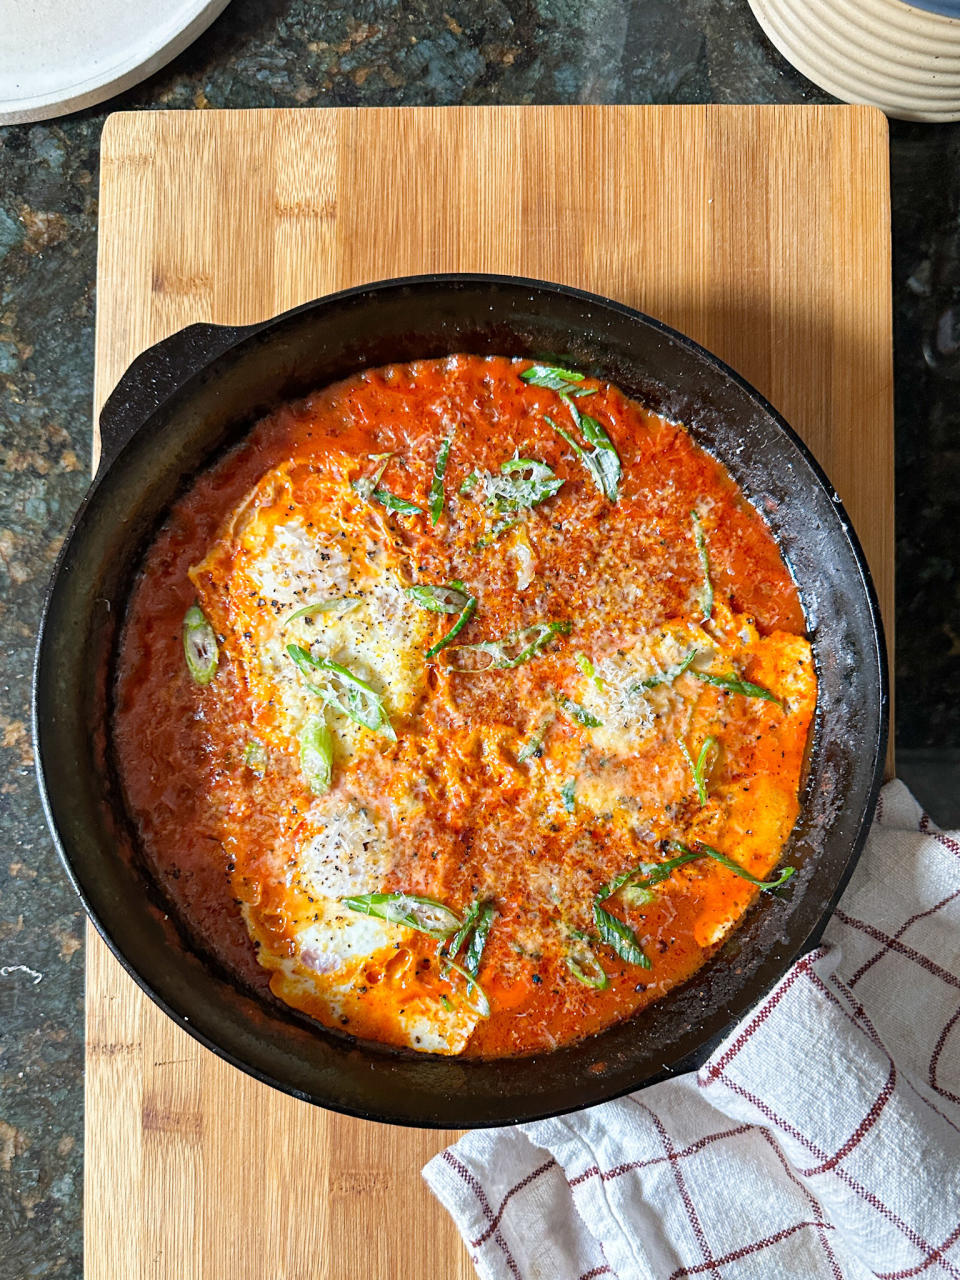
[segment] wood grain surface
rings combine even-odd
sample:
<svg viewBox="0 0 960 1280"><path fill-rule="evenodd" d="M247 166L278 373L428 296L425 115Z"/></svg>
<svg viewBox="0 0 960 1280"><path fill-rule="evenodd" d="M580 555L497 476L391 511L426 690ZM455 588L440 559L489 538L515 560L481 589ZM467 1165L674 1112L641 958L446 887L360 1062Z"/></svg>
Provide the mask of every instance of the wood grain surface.
<svg viewBox="0 0 960 1280"><path fill-rule="evenodd" d="M127 113L110 116L103 134L96 360L97 408L138 351L192 321L249 323L335 289L381 278L431 271L498 271L555 280L613 296L677 326L722 356L773 402L811 446L846 503L872 564L888 628L893 618L892 376L887 128L883 115L869 108L688 106ZM463 1280L474 1272L453 1227L421 1183L419 1167L455 1135L380 1126L339 1117L287 1098L221 1063L155 1009L88 928L85 1227L87 1280L353 1280Z"/></svg>

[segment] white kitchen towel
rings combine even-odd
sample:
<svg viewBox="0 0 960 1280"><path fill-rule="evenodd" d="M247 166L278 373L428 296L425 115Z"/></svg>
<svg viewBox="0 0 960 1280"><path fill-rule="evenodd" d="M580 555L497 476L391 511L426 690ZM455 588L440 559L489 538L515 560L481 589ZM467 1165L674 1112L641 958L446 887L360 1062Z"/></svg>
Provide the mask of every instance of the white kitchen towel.
<svg viewBox="0 0 960 1280"><path fill-rule="evenodd" d="M423 1175L457 1224L483 1280L682 1280L767 1280L960 1279L960 835L939 831L900 782L885 786L866 848L819 948L802 958L698 1071L588 1111L519 1127L471 1133L428 1163Z"/></svg>

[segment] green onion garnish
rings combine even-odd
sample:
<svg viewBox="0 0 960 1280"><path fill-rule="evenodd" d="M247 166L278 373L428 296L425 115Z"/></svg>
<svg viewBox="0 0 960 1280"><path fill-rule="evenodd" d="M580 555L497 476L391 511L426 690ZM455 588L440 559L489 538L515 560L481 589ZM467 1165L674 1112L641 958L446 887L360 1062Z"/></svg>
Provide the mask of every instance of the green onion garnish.
<svg viewBox="0 0 960 1280"><path fill-rule="evenodd" d="M467 940L474 927L480 912L481 903L478 898L470 906L465 914L462 922L451 940L441 948L440 954L445 957L454 958ZM447 972L449 966L445 963L441 968L441 977Z"/></svg>
<svg viewBox="0 0 960 1280"><path fill-rule="evenodd" d="M333 754L333 742L331 733L322 716L310 718L299 734L300 759L301 771L312 792L317 795L325 794L330 789L332 778Z"/></svg>
<svg viewBox="0 0 960 1280"><path fill-rule="evenodd" d="M483 953L492 924L497 913L493 903L486 903L481 910L463 959L463 967L472 977L476 977L480 968Z"/></svg>
<svg viewBox="0 0 960 1280"><path fill-rule="evenodd" d="M245 747L243 755L243 762L254 773L262 777L266 770L267 764L267 754L263 743L256 739L251 739Z"/></svg>
<svg viewBox="0 0 960 1280"><path fill-rule="evenodd" d="M459 616L449 632L448 632L426 652L425 656L427 660L433 659L437 654L448 646L463 629L472 617L477 607L477 597L469 596Z"/></svg>
<svg viewBox="0 0 960 1280"><path fill-rule="evenodd" d="M595 896L597 902L602 902L617 892L634 877L639 873L639 868L634 868L619 874L613 879L602 886Z"/></svg>
<svg viewBox="0 0 960 1280"><path fill-rule="evenodd" d="M589 658L582 653L579 652L574 655L575 662L580 670L594 685L598 690L603 691L603 681L596 674L595 666Z"/></svg>
<svg viewBox="0 0 960 1280"><path fill-rule="evenodd" d="M540 753L546 733L553 719L553 715L548 715L534 733L520 749L517 754L517 763L523 763L528 759Z"/></svg>
<svg viewBox="0 0 960 1280"><path fill-rule="evenodd" d="M422 514L422 508L382 487L376 487L370 495L371 500L379 503L388 509L401 514Z"/></svg>
<svg viewBox="0 0 960 1280"><path fill-rule="evenodd" d="M706 774L707 757L716 749L717 743L715 737L709 736L704 740L696 761L694 761L682 737L677 739L682 753L692 773L701 807L707 805L708 799L705 772Z"/></svg>
<svg viewBox="0 0 960 1280"><path fill-rule="evenodd" d="M673 846L683 850L680 856L657 863L642 864L632 874L638 878L633 882L642 887L648 887L661 883L669 878L673 871L689 862L697 860L706 855L699 851L692 851L674 841Z"/></svg>
<svg viewBox="0 0 960 1280"><path fill-rule="evenodd" d="M461 484L459 492L463 495L483 480L487 503L498 513L503 514L531 508L556 494L565 482L557 477L550 466L536 459L514 457L500 464L500 476L494 477L485 472L472 471ZM496 536L510 525L503 524L496 529L488 538Z"/></svg>
<svg viewBox="0 0 960 1280"><path fill-rule="evenodd" d="M559 634L569 634L572 624L566 621L541 623L522 629L496 641L490 641L469 645L454 646L451 651L460 654L470 653L490 659L482 664L466 667L450 665L457 671L478 672L496 669L513 669L534 657Z"/></svg>
<svg viewBox="0 0 960 1280"><path fill-rule="evenodd" d="M575 794L576 778L571 778L564 783L561 788L561 797L565 811L572 814L575 810Z"/></svg>
<svg viewBox="0 0 960 1280"><path fill-rule="evenodd" d="M643 950L633 930L626 924L615 917L600 905L600 901L595 899L593 906L594 921L601 939L615 951L625 961L649 969L653 964Z"/></svg>
<svg viewBox="0 0 960 1280"><path fill-rule="evenodd" d="M380 464L372 476L362 478L351 482L351 486L364 500L370 500L377 486L393 453L386 453L372 456L373 460L378 461Z"/></svg>
<svg viewBox="0 0 960 1280"><path fill-rule="evenodd" d="M476 549L481 549L491 544L495 541L504 533L521 523L520 518L506 518L497 522L490 531L479 538L476 544Z"/></svg>
<svg viewBox="0 0 960 1280"><path fill-rule="evenodd" d="M707 856L762 890L768 891L777 889L795 874L797 868L785 867L777 878L771 881L765 881L756 877L737 862L712 847L701 842L697 842L697 851L692 851L685 845L678 841L670 841L670 847L679 850L686 860L701 856Z"/></svg>
<svg viewBox="0 0 960 1280"><path fill-rule="evenodd" d="M202 686L209 684L218 670L219 654L216 637L212 627L200 607L195 604L186 611L183 621L183 647L186 663L191 676L195 683Z"/></svg>
<svg viewBox="0 0 960 1280"><path fill-rule="evenodd" d="M681 856L658 863L643 863L620 874L599 889L595 897L595 902L599 903L622 890L623 901L646 903L653 900L654 895L649 892L650 888L668 879L674 870L687 863L707 856L702 852L694 852L674 842L674 846L684 850Z"/></svg>
<svg viewBox="0 0 960 1280"><path fill-rule="evenodd" d="M412 586L404 589L404 593L423 608L436 613L459 613L465 608L470 598L466 592L452 585L440 586L425 584Z"/></svg>
<svg viewBox="0 0 960 1280"><path fill-rule="evenodd" d="M524 458L512 458L500 465L501 476L488 486L488 501L498 512L503 513L532 507L555 495L563 485L564 481L555 475L551 467L540 461Z"/></svg>
<svg viewBox="0 0 960 1280"><path fill-rule="evenodd" d="M535 364L520 374L520 378L530 385L544 388L560 392L568 390L572 384L576 384L584 381L584 374L559 367Z"/></svg>
<svg viewBox="0 0 960 1280"><path fill-rule="evenodd" d="M695 670L690 673L697 679L732 693L736 693L746 697L762 699L783 706L782 701L768 689L753 683L743 680L732 673L728 675L716 675Z"/></svg>
<svg viewBox="0 0 960 1280"><path fill-rule="evenodd" d="M325 702L360 725L394 740L396 736L387 716L381 695L370 685L339 664L323 658L314 658L309 651L301 646L292 644L287 646L287 652L306 679L307 687Z"/></svg>
<svg viewBox="0 0 960 1280"><path fill-rule="evenodd" d="M440 997L439 1001L444 1010L452 1013L453 1007L448 997L442 994Z"/></svg>
<svg viewBox="0 0 960 1280"><path fill-rule="evenodd" d="M380 486L379 482L393 454L375 455L380 464L372 476L352 481L351 486L364 500L377 502L389 509L402 514L422 514L422 508Z"/></svg>
<svg viewBox="0 0 960 1280"><path fill-rule="evenodd" d="M447 939L461 924L455 913L441 903L431 898L399 892L389 893L375 893L341 899L342 904L351 911L380 918L409 928L437 939Z"/></svg>
<svg viewBox="0 0 960 1280"><path fill-rule="evenodd" d="M618 486L623 471L616 448L606 431L597 420L586 416L581 417L569 396L562 396L584 436L592 448L589 452L566 430L557 424L548 416L544 415L545 420L571 447L584 465L600 492L610 501L614 503L618 500Z"/></svg>
<svg viewBox="0 0 960 1280"><path fill-rule="evenodd" d="M626 904L633 907L647 905L656 900L656 896L650 889L637 884L628 884L622 889L621 898Z"/></svg>
<svg viewBox="0 0 960 1280"><path fill-rule="evenodd" d="M600 888L595 896L595 902L601 902L621 891L624 901L639 901L643 903L653 900L654 895L648 892L649 888L669 878L673 870L686 863L704 857L703 853L691 851L684 846L677 846L685 849L681 856L658 863L642 863L637 866L619 874Z"/></svg>
<svg viewBox="0 0 960 1280"><path fill-rule="evenodd" d="M449 961L449 966L463 977L467 985L468 993L473 994L477 1010L481 1017L490 1018L491 1009L488 997L474 976L469 973L461 966L453 961Z"/></svg>
<svg viewBox="0 0 960 1280"><path fill-rule="evenodd" d="M585 934L571 929L564 963L576 979L583 984L599 990L605 989L609 984L609 979L589 944Z"/></svg>
<svg viewBox="0 0 960 1280"><path fill-rule="evenodd" d="M618 453L610 437L600 422L591 417L584 415L580 422L582 433L593 448L593 453L585 456L591 458L599 478L598 486L608 499L615 504L618 498L618 487L622 472L622 468Z"/></svg>
<svg viewBox="0 0 960 1280"><path fill-rule="evenodd" d="M360 603L359 598L345 597L338 597L308 604L298 609L283 622L284 627L297 620L305 617L332 612L344 612L348 611Z"/></svg>
<svg viewBox="0 0 960 1280"><path fill-rule="evenodd" d="M671 684L690 667L699 651L694 647L690 649L681 662L672 666L663 672L648 677L630 686L628 692L635 693L639 691L654 688L666 684Z"/></svg>
<svg viewBox="0 0 960 1280"><path fill-rule="evenodd" d="M440 444L435 461L433 475L428 497L429 511L432 525L436 525L442 512L444 503L444 485L443 481L452 442L452 437L447 436Z"/></svg>
<svg viewBox="0 0 960 1280"><path fill-rule="evenodd" d="M562 693L558 693L554 696L557 703L565 713L584 727L593 728L602 727L603 722L579 704Z"/></svg>
<svg viewBox="0 0 960 1280"><path fill-rule="evenodd" d="M699 514L694 509L691 513L693 524L694 539L701 567L703 578L699 599L702 615L702 621L709 621L712 615L714 600L714 593L711 575L709 555L702 523Z"/></svg>

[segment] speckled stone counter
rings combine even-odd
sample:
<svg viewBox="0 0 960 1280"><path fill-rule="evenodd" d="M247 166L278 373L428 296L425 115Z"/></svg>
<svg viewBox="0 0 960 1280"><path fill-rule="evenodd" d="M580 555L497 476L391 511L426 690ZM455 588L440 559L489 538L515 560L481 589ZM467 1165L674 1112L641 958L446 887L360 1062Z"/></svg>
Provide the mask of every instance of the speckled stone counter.
<svg viewBox="0 0 960 1280"><path fill-rule="evenodd" d="M0 129L0 444L4 473L0 496L0 991L0 1278L81 1276L83 967L81 915L51 846L36 793L29 741L29 687L34 634L44 586L64 532L87 484L93 367L98 143L104 117L110 109L552 102L821 102L831 100L787 66L755 26L745 0L489 0L480 5L440 0L321 5L312 0L234 0L213 27L169 68L104 108L51 123ZM960 512L960 127L894 124L891 128L897 433L897 712L899 769L942 823L960 821L960 569L956 535Z"/></svg>

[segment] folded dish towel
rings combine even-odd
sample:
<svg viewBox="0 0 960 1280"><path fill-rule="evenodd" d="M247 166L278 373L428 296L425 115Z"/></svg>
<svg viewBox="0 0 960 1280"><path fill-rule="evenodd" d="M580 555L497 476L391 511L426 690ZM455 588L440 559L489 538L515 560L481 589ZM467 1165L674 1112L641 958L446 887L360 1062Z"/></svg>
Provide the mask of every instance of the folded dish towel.
<svg viewBox="0 0 960 1280"><path fill-rule="evenodd" d="M939 831L900 782L887 784L859 866L818 948L799 961L698 1072L584 1112L515 1128L473 1132L428 1163L423 1175L457 1224L483 1280L678 1280L687 1276L719 1280L849 1280L960 1277L960 834Z"/></svg>

